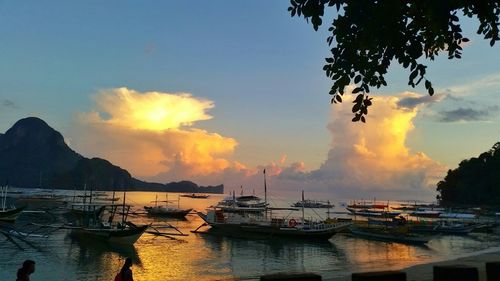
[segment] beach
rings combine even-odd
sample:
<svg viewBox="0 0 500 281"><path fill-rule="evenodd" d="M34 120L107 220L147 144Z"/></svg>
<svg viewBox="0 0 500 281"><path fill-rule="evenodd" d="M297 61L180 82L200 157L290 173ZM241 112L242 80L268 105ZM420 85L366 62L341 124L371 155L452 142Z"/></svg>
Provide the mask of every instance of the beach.
<svg viewBox="0 0 500 281"><path fill-rule="evenodd" d="M416 265L401 270L407 273L407 281L433 281L433 267L437 265L464 265L478 268L480 281L486 281L486 273L485 264L488 262L500 261L500 248L497 247L485 250L462 256L458 258ZM336 281L350 281L352 276L346 276L327 280Z"/></svg>

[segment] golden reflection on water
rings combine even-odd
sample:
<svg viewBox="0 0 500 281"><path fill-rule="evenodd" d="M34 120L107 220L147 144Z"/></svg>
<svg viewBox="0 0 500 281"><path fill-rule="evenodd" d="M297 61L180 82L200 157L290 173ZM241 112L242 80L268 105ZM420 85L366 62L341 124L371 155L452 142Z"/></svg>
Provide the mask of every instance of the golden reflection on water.
<svg viewBox="0 0 500 281"><path fill-rule="evenodd" d="M230 280L234 278L257 280L260 275L270 273L288 271L309 271L319 273L325 278L344 276L353 271L396 269L411 266L417 263L428 262L440 257L485 248L487 244L496 245L500 243L491 236L455 237L443 237L430 242L428 247L419 247L395 243L372 241L341 234L321 243L273 238L253 239L242 239L204 234L189 233L204 222L195 214L189 214L187 220L177 220L147 217L144 213L143 206L153 204L157 194L150 192L128 192L127 203L132 205L137 214L129 217L131 221L137 224L165 225L169 223L190 235L168 238L145 234L132 247L115 247L90 241L77 241L70 238L65 230L56 232L43 242L42 251L28 250L22 252L9 243L0 244L0 280L10 280L21 262L28 257L35 260L39 266L32 280L82 280L101 281L112 280L123 264L126 257L132 257L133 263L134 279L139 281L168 280L178 281L187 280ZM180 207L202 211L223 199L227 195L210 195L209 199L196 199L180 197ZM178 200L178 193L169 193L168 200ZM27 215L20 218L20 223L34 221ZM158 193L158 199L164 200L164 194Z"/></svg>
<svg viewBox="0 0 500 281"><path fill-rule="evenodd" d="M361 265L366 268L371 268L370 264L374 264L374 270L380 270L378 261L382 260L386 260L388 269L403 268L417 263L422 261L422 257L418 250L419 250L419 246L401 244L399 243L389 243L385 242L356 239L350 246L351 249L348 255L350 262L354 264Z"/></svg>

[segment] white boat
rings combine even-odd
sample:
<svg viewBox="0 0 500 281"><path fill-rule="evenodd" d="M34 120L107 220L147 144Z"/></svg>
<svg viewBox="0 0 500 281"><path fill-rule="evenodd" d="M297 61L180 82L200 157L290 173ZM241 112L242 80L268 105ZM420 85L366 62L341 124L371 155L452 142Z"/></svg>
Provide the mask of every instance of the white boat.
<svg viewBox="0 0 500 281"><path fill-rule="evenodd" d="M359 209L347 207L346 209L353 215L356 215L368 217L374 217L389 218L393 218L400 215L401 213L402 212L394 211L389 211L373 209Z"/></svg>
<svg viewBox="0 0 500 281"><path fill-rule="evenodd" d="M307 239L328 239L335 234L343 230L352 225L352 222L347 222L325 223L324 222L290 218L275 218L267 217L263 214L259 212L225 212L220 209L209 209L206 214L198 212L198 215L217 232L225 235L240 236L245 237L249 235L280 236L293 237Z"/></svg>
<svg viewBox="0 0 500 281"><path fill-rule="evenodd" d="M324 239L328 239L336 233L342 231L351 225L353 222L336 222L326 223L323 221L314 221L304 219L304 211L301 218L281 217L273 217L272 212L273 208L267 208L267 190L265 172L264 173L264 188L265 192L264 207L239 207L235 206L231 209L218 206L207 209L207 214L199 212L197 213L211 228L215 232L222 235L240 236L245 237L259 235L266 237L280 236L291 237L313 240ZM233 205L236 201L233 192ZM284 208L274 208L282 210ZM294 211L299 209L290 209Z"/></svg>
<svg viewBox="0 0 500 281"><path fill-rule="evenodd" d="M464 213L458 213L448 212L444 212L439 215L439 218L445 218L464 219L476 219L477 217L477 215L476 214Z"/></svg>

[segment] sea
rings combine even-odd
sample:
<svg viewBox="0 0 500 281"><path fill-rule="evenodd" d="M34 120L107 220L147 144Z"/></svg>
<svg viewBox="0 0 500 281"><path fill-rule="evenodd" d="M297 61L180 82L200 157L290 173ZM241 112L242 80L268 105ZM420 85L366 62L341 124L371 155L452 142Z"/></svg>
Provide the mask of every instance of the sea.
<svg viewBox="0 0 500 281"><path fill-rule="evenodd" d="M10 228L42 232L48 237L8 238L0 233L0 281L16 280L16 272L24 260L29 259L36 261L36 271L30 276L32 281L45 280L112 280L121 267L125 258L130 257L133 261L132 269L135 280L143 281L164 280L258 280L261 275L284 272L311 272L319 274L326 280L347 276L354 272L401 269L419 264L456 258L500 247L500 233L473 233L463 236L440 235L435 237L425 246L417 246L367 240L344 233L337 234L327 241L308 241L270 237L252 239L222 236L208 233L191 233L204 223L196 213L189 214L185 220L147 217L142 207L154 205L153 201L159 196L159 200L165 200L165 193L143 192L126 192L126 202L133 207L128 219L137 224L151 224L160 231L172 233L177 231L164 227L173 226L187 236L164 236L145 234L132 246L128 247L107 245L96 241L79 241L71 237L66 229L34 227L32 223L54 226L61 223L61 203L29 201L23 202L13 199L9 202L18 205L25 204L27 209ZM172 204L202 212L228 195L211 194L208 199L180 198L178 193L168 193L168 200L181 200ZM305 210L305 216L318 218L335 217L348 217L342 204L348 200L329 199L336 207L327 214L326 209ZM286 207L298 199L269 197L271 204L277 207ZM290 217L302 217L301 211L284 211L280 215ZM121 192L114 195L124 198ZM202 227L200 232L209 228Z"/></svg>

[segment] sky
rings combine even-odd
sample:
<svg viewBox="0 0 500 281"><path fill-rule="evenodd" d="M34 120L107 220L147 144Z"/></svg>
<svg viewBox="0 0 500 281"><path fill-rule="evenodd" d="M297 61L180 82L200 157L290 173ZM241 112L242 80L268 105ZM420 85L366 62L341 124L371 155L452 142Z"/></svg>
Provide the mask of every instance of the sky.
<svg viewBox="0 0 500 281"><path fill-rule="evenodd" d="M331 83L321 69L330 51L326 43L327 27L323 25L317 33L302 19L289 17L287 1L119 1L0 1L0 132L4 132L22 117L37 116L62 133L70 147L87 157L102 157L130 171L134 176L146 180L165 182L187 179L202 184L224 184L227 192L233 189L262 190L263 168L270 184L277 193L299 194L300 190L341 198L434 199L436 194L434 184L461 161L478 155L500 140L499 115L500 68L498 46L490 47L488 42L475 35L476 20L464 20L464 34L472 40L465 46L462 60L448 60L446 54L429 63L427 73L437 93L432 97L427 96L424 86L412 89L408 84L408 71L392 65L387 80L390 86L374 91L375 103L370 109L367 124L351 123L350 103L347 96L342 105L331 105L328 93Z"/></svg>

